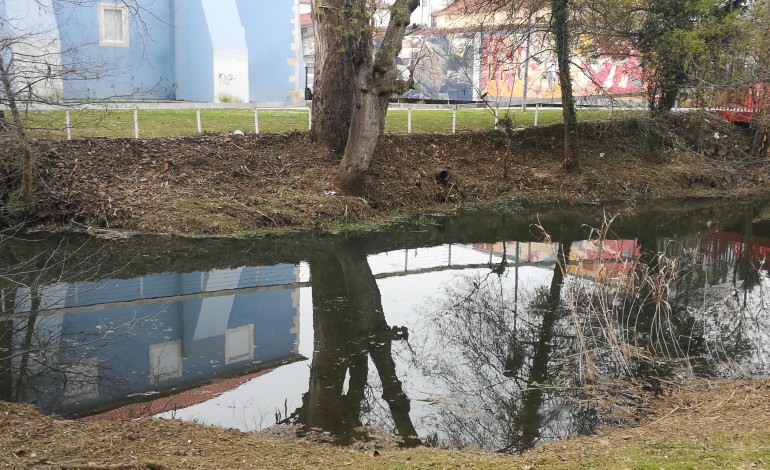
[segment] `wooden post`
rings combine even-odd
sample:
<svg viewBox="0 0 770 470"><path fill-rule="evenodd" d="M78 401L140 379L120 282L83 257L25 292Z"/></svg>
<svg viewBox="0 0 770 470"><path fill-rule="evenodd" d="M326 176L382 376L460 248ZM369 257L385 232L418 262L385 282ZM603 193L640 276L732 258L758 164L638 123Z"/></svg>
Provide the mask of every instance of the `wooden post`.
<svg viewBox="0 0 770 470"><path fill-rule="evenodd" d="M496 130L498 129L499 117L499 104L497 104L494 111L494 129Z"/></svg>
<svg viewBox="0 0 770 470"><path fill-rule="evenodd" d="M139 137L139 133L138 112L138 108L134 108L133 116L134 118L134 136L137 140Z"/></svg>
<svg viewBox="0 0 770 470"><path fill-rule="evenodd" d="M254 108L254 121L255 133L258 135L260 133L259 126L259 117L258 108Z"/></svg>
<svg viewBox="0 0 770 470"><path fill-rule="evenodd" d="M457 106L455 106L452 113L452 134L455 134L456 132L457 118Z"/></svg>
<svg viewBox="0 0 770 470"><path fill-rule="evenodd" d="M66 136L67 140L71 140L71 129L70 112L68 108L65 112L66 130Z"/></svg>
<svg viewBox="0 0 770 470"><path fill-rule="evenodd" d="M202 133L202 126L200 109L198 108L196 108L196 115L197 129L197 133L200 134Z"/></svg>
<svg viewBox="0 0 770 470"><path fill-rule="evenodd" d="M540 105L539 103L535 106L534 125L535 126L539 125L538 124L538 121Z"/></svg>
<svg viewBox="0 0 770 470"><path fill-rule="evenodd" d="M309 107L308 110L308 131L312 130L312 107Z"/></svg>
<svg viewBox="0 0 770 470"><path fill-rule="evenodd" d="M412 133L412 107L408 108L407 125L407 133L410 134Z"/></svg>

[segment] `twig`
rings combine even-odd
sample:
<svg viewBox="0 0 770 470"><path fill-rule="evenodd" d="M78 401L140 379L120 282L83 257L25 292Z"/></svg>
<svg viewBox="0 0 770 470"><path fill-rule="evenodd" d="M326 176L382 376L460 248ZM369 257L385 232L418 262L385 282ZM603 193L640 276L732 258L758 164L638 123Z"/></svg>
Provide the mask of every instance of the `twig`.
<svg viewBox="0 0 770 470"><path fill-rule="evenodd" d="M266 214L256 209L252 208L249 207L244 204L239 202L240 205L249 210L251 210L270 220L274 225L275 227L279 227L276 221L272 218Z"/></svg>

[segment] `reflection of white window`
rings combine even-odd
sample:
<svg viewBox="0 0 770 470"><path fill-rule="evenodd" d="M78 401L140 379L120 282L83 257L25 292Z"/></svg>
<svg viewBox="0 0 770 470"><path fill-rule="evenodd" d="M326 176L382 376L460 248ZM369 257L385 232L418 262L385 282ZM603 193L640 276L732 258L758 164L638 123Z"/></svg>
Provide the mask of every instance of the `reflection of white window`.
<svg viewBox="0 0 770 470"><path fill-rule="evenodd" d="M63 401L67 404L98 397L98 364L94 361L85 361L85 362L66 366L64 373L64 378Z"/></svg>
<svg viewBox="0 0 770 470"><path fill-rule="evenodd" d="M254 347L253 334L254 324L250 324L240 327L226 330L225 335L225 363L228 364L252 359L254 355Z"/></svg>
<svg viewBox="0 0 770 470"><path fill-rule="evenodd" d="M125 47L129 47L128 9L125 5L112 3L99 3L99 46Z"/></svg>
<svg viewBox="0 0 770 470"><path fill-rule="evenodd" d="M182 376L181 341L170 341L170 342L155 344L149 346L150 363L150 373L152 381L159 381Z"/></svg>

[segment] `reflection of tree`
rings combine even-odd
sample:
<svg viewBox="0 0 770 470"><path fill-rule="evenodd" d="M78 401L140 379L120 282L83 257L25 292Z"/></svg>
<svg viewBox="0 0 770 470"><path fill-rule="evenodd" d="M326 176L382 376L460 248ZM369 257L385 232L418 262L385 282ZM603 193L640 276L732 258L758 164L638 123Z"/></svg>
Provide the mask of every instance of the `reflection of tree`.
<svg viewBox="0 0 770 470"><path fill-rule="evenodd" d="M560 385L568 385L571 379L558 373L561 365L552 359L558 351L560 357L570 347L571 339L558 330L566 330L568 325L561 321L565 315L561 297L565 262L568 258L571 242L567 240L561 243L550 286L542 286L523 295L504 286L510 272L465 279L460 287L447 292L448 296L441 309L429 318L438 333L436 342L444 346L439 356L417 356L415 362L423 365L425 372L438 378L448 386L450 399L436 407L438 416L436 426L442 435L436 436L440 444L451 447L475 446L505 452L521 452L543 441L568 434L571 423L577 430L589 427L565 415L566 407L560 395ZM513 299L517 296L526 299L519 308Z"/></svg>
<svg viewBox="0 0 770 470"><path fill-rule="evenodd" d="M331 251L317 253L310 261L313 303L314 347L309 389L303 397L303 404L296 414L299 422L310 428L319 428L332 433L341 442L348 442L356 437L357 428L361 426L361 415L368 375L368 360L371 359L381 380L384 398L392 415L396 433L404 439L405 444L417 444L416 432L409 415L410 403L397 376L391 350L393 334L384 317L379 290L364 252L356 249L353 244L336 245ZM344 392L345 378L349 374L348 391Z"/></svg>

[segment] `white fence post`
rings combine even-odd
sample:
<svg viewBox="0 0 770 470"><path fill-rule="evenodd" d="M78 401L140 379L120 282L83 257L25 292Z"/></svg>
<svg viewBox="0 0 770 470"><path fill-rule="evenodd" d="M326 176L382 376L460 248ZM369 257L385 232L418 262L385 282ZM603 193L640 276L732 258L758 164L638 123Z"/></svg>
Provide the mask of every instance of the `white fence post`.
<svg viewBox="0 0 770 470"><path fill-rule="evenodd" d="M138 112L138 108L134 108L133 116L134 118L134 136L137 140L139 137L139 131Z"/></svg>
<svg viewBox="0 0 770 470"><path fill-rule="evenodd" d="M410 134L412 133L412 107L408 108L407 123L407 133Z"/></svg>
<svg viewBox="0 0 770 470"><path fill-rule="evenodd" d="M538 121L540 106L539 102L535 107L534 123L534 127L538 125Z"/></svg>
<svg viewBox="0 0 770 470"><path fill-rule="evenodd" d="M66 128L66 136L67 140L71 140L71 129L70 112L68 108L65 112Z"/></svg>
<svg viewBox="0 0 770 470"><path fill-rule="evenodd" d="M254 108L254 121L255 133L258 135L260 133L259 126L259 117L258 108Z"/></svg>
<svg viewBox="0 0 770 470"><path fill-rule="evenodd" d="M309 107L308 110L308 131L312 130L312 107Z"/></svg>
<svg viewBox="0 0 770 470"><path fill-rule="evenodd" d="M499 104L497 104L494 111L494 129L496 130L498 129L499 115Z"/></svg>
<svg viewBox="0 0 770 470"><path fill-rule="evenodd" d="M196 108L196 113L197 129L197 133L200 134L202 133L202 128L201 115L200 108Z"/></svg>
<svg viewBox="0 0 770 470"><path fill-rule="evenodd" d="M455 134L456 132L457 118L457 106L455 106L452 113L452 134Z"/></svg>

